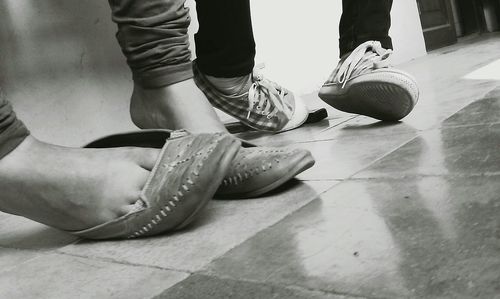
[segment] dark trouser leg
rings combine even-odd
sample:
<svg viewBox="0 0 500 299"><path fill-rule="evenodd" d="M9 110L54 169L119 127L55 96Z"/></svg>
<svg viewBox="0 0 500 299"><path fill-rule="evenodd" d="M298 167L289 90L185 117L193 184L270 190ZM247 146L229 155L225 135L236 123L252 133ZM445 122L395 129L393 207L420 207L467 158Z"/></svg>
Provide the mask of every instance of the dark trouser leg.
<svg viewBox="0 0 500 299"><path fill-rule="evenodd" d="M340 56L352 51L358 46L363 43L370 40L380 41L383 47L387 49L392 49L392 41L389 35L389 31L391 24L390 12L392 7L392 0L342 0L343 12L340 24L340 38L339 42L340 46Z"/></svg>
<svg viewBox="0 0 500 299"><path fill-rule="evenodd" d="M29 136L29 132L21 121L17 119L15 114L10 103L0 94L0 159L5 156L13 150L28 136Z"/></svg>
<svg viewBox="0 0 500 299"><path fill-rule="evenodd" d="M199 25L199 31L195 36L197 60L197 65L203 73L211 76L228 78L247 75L252 72L254 66L255 48L251 19L249 0L197 0L196 3Z"/></svg>
<svg viewBox="0 0 500 299"><path fill-rule="evenodd" d="M185 0L109 0L114 22L118 25L117 39L132 71L135 82L145 88L159 88L192 78L191 54L189 48L188 26L190 22L189 9L184 7Z"/></svg>

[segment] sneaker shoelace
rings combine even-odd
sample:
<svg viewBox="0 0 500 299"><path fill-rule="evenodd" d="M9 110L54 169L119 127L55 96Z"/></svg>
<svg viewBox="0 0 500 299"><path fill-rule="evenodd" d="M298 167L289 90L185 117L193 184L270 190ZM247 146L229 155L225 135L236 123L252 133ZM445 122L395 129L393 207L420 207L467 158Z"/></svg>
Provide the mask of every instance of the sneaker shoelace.
<svg viewBox="0 0 500 299"><path fill-rule="evenodd" d="M328 81L329 82L337 82L341 84L343 89L350 78L363 74L375 69L385 68L390 66L390 57L393 53L392 50L383 48L380 42L376 41L369 41L362 44L349 54L346 58L332 74Z"/></svg>
<svg viewBox="0 0 500 299"><path fill-rule="evenodd" d="M262 115L266 115L269 120L281 111L290 119L292 115L292 110L285 102L285 98L286 94L285 89L276 83L264 78L263 75L254 71L252 78L253 82L249 90L248 98L249 102L247 119L249 119L250 115L253 110Z"/></svg>

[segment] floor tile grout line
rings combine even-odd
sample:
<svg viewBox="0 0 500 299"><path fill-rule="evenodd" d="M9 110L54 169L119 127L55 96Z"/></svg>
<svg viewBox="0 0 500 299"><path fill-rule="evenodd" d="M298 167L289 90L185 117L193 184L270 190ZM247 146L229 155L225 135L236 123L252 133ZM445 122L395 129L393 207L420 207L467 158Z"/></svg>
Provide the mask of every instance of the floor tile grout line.
<svg viewBox="0 0 500 299"><path fill-rule="evenodd" d="M78 244L80 242L85 240L85 239L78 237L77 238L77 239L70 243L66 244L65 245L55 249L56 252L61 252L59 251L70 246Z"/></svg>
<svg viewBox="0 0 500 299"><path fill-rule="evenodd" d="M404 146L415 140L420 137L420 134L418 134L403 142L398 146L397 146L392 150L383 155L371 162L366 165L366 166L355 172L353 174L346 178L346 180L349 180L361 172L369 168L398 150Z"/></svg>
<svg viewBox="0 0 500 299"><path fill-rule="evenodd" d="M354 139L358 139L361 137L359 136L351 136L347 137L339 137L341 138L336 137L328 139L320 139L314 140L302 141L294 142L288 145L293 145L308 144L324 142L333 141L345 140ZM423 130L416 130L414 131L404 131L396 133L387 134L387 135L383 134L379 135L363 136L362 137L372 138L377 137L383 137L399 135L406 135L414 133L426 132Z"/></svg>
<svg viewBox="0 0 500 299"><path fill-rule="evenodd" d="M420 174L400 176L390 176L368 177L352 177L347 180L352 181L363 181L384 180L391 180L396 181L401 180L405 180L417 178L434 178L445 177L454 179L465 178L470 178L493 177L500 176L500 172L486 172L484 173L467 174L465 173L454 173L432 174Z"/></svg>
<svg viewBox="0 0 500 299"><path fill-rule="evenodd" d="M439 129L451 129L466 128L470 128L484 126L492 126L500 124L500 121L497 122L487 123L467 124L457 125L445 125L438 128Z"/></svg>
<svg viewBox="0 0 500 299"><path fill-rule="evenodd" d="M351 116L344 120L339 123L332 126L319 131L318 135L319 134L321 134L325 132L335 128L352 120L360 117L360 115L354 115L356 116Z"/></svg>
<svg viewBox="0 0 500 299"><path fill-rule="evenodd" d="M200 271L193 274L195 274L227 280L238 282L246 282L258 284L262 284L270 286L277 286L282 287L288 289L296 289L311 292L316 292L331 295L348 296L361 299L381 299L385 297L364 296L366 295L355 294L344 292L326 290L319 288L317 289L299 285L295 284L272 283L266 282L262 282L257 280L245 278L236 278L223 275L219 275L218 273L205 271L206 272Z"/></svg>
<svg viewBox="0 0 500 299"><path fill-rule="evenodd" d="M203 271L208 266L218 259L222 257L232 250L236 248L255 236L264 231L280 223L289 216L300 210L309 204L317 199L323 194L334 188L337 184L333 184L327 188L323 191L319 192L315 192L314 196L309 200L302 201L303 203L302 205L298 206L295 210L291 211L285 215L284 215L272 223L265 227L257 231L248 237L244 240L236 244L224 252L209 261L202 266L196 271Z"/></svg>
<svg viewBox="0 0 500 299"><path fill-rule="evenodd" d="M128 266L146 268L175 272L187 274L193 274L194 272L183 270L152 265L136 263L132 263L127 261L116 260L112 258L94 256L90 256L72 253L64 252L58 250L54 253L56 254L73 257L81 258L98 261Z"/></svg>
<svg viewBox="0 0 500 299"><path fill-rule="evenodd" d="M49 253L54 251L58 249L58 248L46 250L29 248L25 248L12 246L0 245L0 249L6 249L22 251L33 253L41 253L41 254L45 253Z"/></svg>
<svg viewBox="0 0 500 299"><path fill-rule="evenodd" d="M16 250L34 252L32 253L47 254L56 253L65 248L69 246L77 244L79 242L84 240L85 239L78 238L77 239L66 244L62 245L59 247L47 249L42 249L28 248L22 247L10 246L0 245L0 249L2 248L7 249L11 249ZM58 229L52 228L56 230Z"/></svg>
<svg viewBox="0 0 500 299"><path fill-rule="evenodd" d="M62 245L59 247L50 248L46 249L40 248L33 248L21 247L5 245L0 245L0 249L10 249L24 251L29 251L35 253L35 252L43 254L49 254L57 251L73 244L76 244L77 241L83 240L84 239L80 239L67 244Z"/></svg>
<svg viewBox="0 0 500 299"><path fill-rule="evenodd" d="M301 182L333 182L341 182L345 180L343 179L329 179L331 178L323 179L303 179L297 178L295 179Z"/></svg>
<svg viewBox="0 0 500 299"><path fill-rule="evenodd" d="M36 251L26 250L22 250L20 251L29 251L35 253L36 255L26 260L11 266L11 267L5 269L1 269L0 272L0 274L8 272L16 268L25 264L33 261L37 259L41 258L43 253ZM20 250L16 248L5 248L8 249ZM4 248L6 247L1 247Z"/></svg>

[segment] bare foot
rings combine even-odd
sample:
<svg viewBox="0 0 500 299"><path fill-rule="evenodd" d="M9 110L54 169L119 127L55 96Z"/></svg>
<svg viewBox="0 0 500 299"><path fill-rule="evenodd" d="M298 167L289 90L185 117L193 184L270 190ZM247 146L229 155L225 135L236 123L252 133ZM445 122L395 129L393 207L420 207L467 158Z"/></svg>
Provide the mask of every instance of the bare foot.
<svg viewBox="0 0 500 299"><path fill-rule="evenodd" d="M161 88L155 89L144 89L137 85L134 86L134 90L131 99L130 112L132 120L139 128L146 129L152 129L159 128L176 130L179 129L185 129L193 133L206 133L227 132L205 95L200 91L192 79Z"/></svg>
<svg viewBox="0 0 500 299"><path fill-rule="evenodd" d="M22 216L60 229L72 231L86 229L117 218L128 213L139 197L140 193L159 154L159 149L134 148L92 149L66 148L41 142L29 136L21 145L0 161L0 210L5 212Z"/></svg>

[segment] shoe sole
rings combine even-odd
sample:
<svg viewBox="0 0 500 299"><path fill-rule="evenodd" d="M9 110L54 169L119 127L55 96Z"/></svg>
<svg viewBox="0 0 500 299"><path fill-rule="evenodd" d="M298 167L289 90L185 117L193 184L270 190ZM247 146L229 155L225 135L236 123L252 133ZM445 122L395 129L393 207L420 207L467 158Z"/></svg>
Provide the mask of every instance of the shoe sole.
<svg viewBox="0 0 500 299"><path fill-rule="evenodd" d="M265 186L258 189L243 193L235 193L224 195L215 195L215 199L232 199L239 198L241 199L254 198L269 192L279 187L285 183L292 179L299 174L312 167L316 163L310 152L304 152L304 154L296 158L295 161L289 162L295 164L293 168L286 172L286 175L275 181Z"/></svg>
<svg viewBox="0 0 500 299"><path fill-rule="evenodd" d="M324 85L320 91L319 97L328 104L337 109L345 112L364 115L384 121L397 121L408 115L413 109L418 99L418 86L412 77L405 73L398 71L386 71L384 72L376 72L358 77L349 82L343 89L338 84L332 85Z"/></svg>

